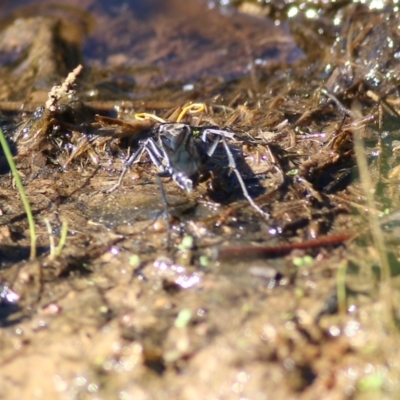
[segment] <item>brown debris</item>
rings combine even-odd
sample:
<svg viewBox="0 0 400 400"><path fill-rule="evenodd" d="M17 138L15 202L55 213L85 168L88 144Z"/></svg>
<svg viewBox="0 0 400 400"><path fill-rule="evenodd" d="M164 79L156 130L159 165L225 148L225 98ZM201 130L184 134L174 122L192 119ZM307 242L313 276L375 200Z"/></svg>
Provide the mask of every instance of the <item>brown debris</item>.
<svg viewBox="0 0 400 400"><path fill-rule="evenodd" d="M48 95L49 98L44 107L51 112L56 112L58 102L64 97L68 96L72 96L76 92L72 89L74 86L77 78L83 69L83 65L78 65L73 71L69 73L67 77L64 81L61 86L54 86L51 90Z"/></svg>

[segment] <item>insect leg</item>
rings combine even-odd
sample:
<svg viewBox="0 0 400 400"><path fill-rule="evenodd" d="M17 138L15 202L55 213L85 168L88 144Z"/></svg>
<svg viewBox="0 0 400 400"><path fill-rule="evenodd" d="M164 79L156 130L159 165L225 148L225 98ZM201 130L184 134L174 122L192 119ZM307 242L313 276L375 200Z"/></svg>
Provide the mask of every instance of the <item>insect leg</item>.
<svg viewBox="0 0 400 400"><path fill-rule="evenodd" d="M208 157L211 157L214 153L217 147L220 142L221 138L219 136L211 145L209 149L207 149L206 153ZM203 134L202 140L205 142L205 138L206 140L204 133Z"/></svg>
<svg viewBox="0 0 400 400"><path fill-rule="evenodd" d="M151 160L155 166L164 172L166 171L166 169L164 165L161 161L165 156L159 147L152 138L148 138L145 143L147 152L149 155Z"/></svg>
<svg viewBox="0 0 400 400"><path fill-rule="evenodd" d="M241 175L238 169L237 168L233 155L227 143L224 135L221 135L223 145L225 149L228 159L229 166L234 172L238 180L242 190L244 196L248 201L253 208L265 218L267 219L269 218L269 214L262 210L254 201L249 194L245 184Z"/></svg>
<svg viewBox="0 0 400 400"><path fill-rule="evenodd" d="M171 228L170 223L170 215L168 207L168 203L163 184L162 182L159 174L157 174L156 177L160 190L162 202L164 207L164 213L166 217L165 219L166 223L167 235L167 249L171 248L170 247L171 237L170 232Z"/></svg>
<svg viewBox="0 0 400 400"><path fill-rule="evenodd" d="M202 142L206 142L207 133L208 134L212 133L213 134L218 135L218 139L217 139L212 143L210 147L206 152L209 158L213 155L219 143L220 143L221 137L233 139L234 137L234 133L232 132L224 132L226 131L210 128L203 130L202 137Z"/></svg>
<svg viewBox="0 0 400 400"><path fill-rule="evenodd" d="M152 138L148 138L145 143L144 146L151 160L156 167L161 170L161 174L162 173L168 172L161 160L165 157L162 151ZM160 178L160 174L156 174L157 182L159 186L161 197L162 202L164 210L166 224L167 234L167 249L169 249L171 240L170 230L170 215L168 207L169 207L166 195L163 184ZM134 161L131 161L129 165L133 165Z"/></svg>
<svg viewBox="0 0 400 400"><path fill-rule="evenodd" d="M234 132L225 131L225 130L210 128L208 128L204 130L202 136L202 140L205 141L206 135L210 133L215 134L220 136L224 136L226 138L233 139L235 134L234 133Z"/></svg>
<svg viewBox="0 0 400 400"><path fill-rule="evenodd" d="M160 160L162 155L159 149L152 138L149 138L140 145L138 149L135 153L131 155L125 163L123 170L117 183L113 187L106 191L106 193L110 193L116 190L120 186L125 175L128 170L133 164L139 160L144 151L147 151L153 163L159 168L164 168Z"/></svg>

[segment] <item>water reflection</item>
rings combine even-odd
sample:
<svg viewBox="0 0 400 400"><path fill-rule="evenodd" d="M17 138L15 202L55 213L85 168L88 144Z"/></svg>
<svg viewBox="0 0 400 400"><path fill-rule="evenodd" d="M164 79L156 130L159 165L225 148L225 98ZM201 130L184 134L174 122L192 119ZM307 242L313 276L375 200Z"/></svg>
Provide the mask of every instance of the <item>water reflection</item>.
<svg viewBox="0 0 400 400"><path fill-rule="evenodd" d="M159 73L148 78L143 83L148 85L151 81L164 82L168 80L195 80L210 76L225 80L230 80L250 73L255 64L255 60L263 60L263 65L279 62L293 61L301 55L290 35L287 26L277 27L271 20L235 13L225 16L216 9L211 10L206 2L181 0L149 0L113 1L99 0L41 1L25 0L17 2L5 1L0 6L1 15L4 15L3 26L9 24L16 18L26 18L38 15L44 15L56 18L73 20L85 25L89 34L83 44L84 57L87 66L107 68L140 68L152 66L159 68Z"/></svg>

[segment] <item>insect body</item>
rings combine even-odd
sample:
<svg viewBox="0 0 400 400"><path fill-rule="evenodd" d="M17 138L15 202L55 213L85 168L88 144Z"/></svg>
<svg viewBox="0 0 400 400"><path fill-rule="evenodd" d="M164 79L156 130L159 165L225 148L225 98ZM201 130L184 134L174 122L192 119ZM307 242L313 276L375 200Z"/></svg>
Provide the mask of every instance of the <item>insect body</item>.
<svg viewBox="0 0 400 400"><path fill-rule="evenodd" d="M159 126L159 131L158 129L160 149L164 156L164 169L181 188L189 192L191 191L198 180L202 161L197 147L194 138L191 127L189 125L181 123L167 123Z"/></svg>
<svg viewBox="0 0 400 400"><path fill-rule="evenodd" d="M142 154L146 151L154 165L160 170L159 176L171 176L174 181L183 189L190 192L197 183L199 178L202 161L193 136L191 127L183 123L162 123L155 131L157 138L150 137L141 142L138 149L125 163L124 169L117 184L111 188L108 192L112 192L119 187L126 172L134 163L138 162Z"/></svg>

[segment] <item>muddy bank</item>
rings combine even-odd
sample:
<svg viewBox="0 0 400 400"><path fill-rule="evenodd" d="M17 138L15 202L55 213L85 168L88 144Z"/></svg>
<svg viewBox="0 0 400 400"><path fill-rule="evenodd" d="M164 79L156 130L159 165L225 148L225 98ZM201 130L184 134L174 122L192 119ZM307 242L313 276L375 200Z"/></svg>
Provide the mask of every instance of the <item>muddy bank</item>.
<svg viewBox="0 0 400 400"><path fill-rule="evenodd" d="M151 1L107 2L85 1L3 3L0 36L1 125L9 142L34 214L37 233L37 258L29 260L30 238L27 219L3 153L0 158L0 310L1 382L3 398L130 399L269 399L396 399L399 390L398 275L398 61L400 50L397 7L352 3L314 5L250 2ZM64 91L48 93L79 64L83 66ZM120 178L126 159L140 151L116 190L110 191Z"/></svg>

